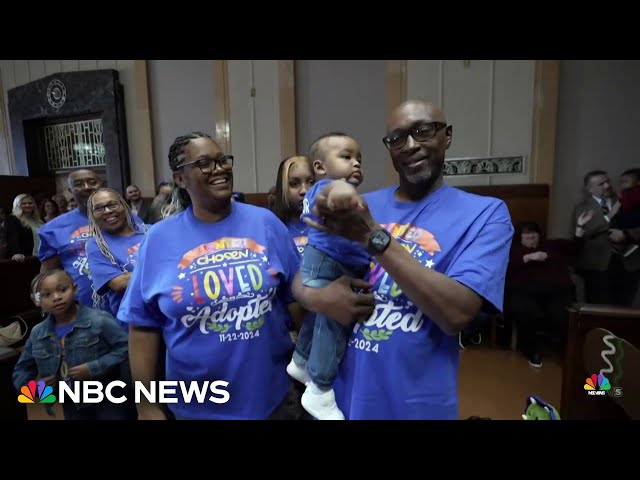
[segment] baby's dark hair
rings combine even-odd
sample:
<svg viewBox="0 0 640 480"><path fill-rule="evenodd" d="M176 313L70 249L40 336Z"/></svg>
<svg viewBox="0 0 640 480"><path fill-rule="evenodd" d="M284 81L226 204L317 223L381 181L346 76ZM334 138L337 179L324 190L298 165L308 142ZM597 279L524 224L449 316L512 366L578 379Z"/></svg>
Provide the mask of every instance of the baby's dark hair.
<svg viewBox="0 0 640 480"><path fill-rule="evenodd" d="M58 273L62 273L66 275L70 279L72 283L74 283L72 278L65 270L61 269L53 269L42 272L35 276L31 282L30 289L30 294L34 295L39 292L40 286L44 279L48 277Z"/></svg>
<svg viewBox="0 0 640 480"><path fill-rule="evenodd" d="M168 158L170 167L173 172L178 170L178 166L184 157L184 151L186 146L193 140L199 138L207 138L215 142L215 140L208 134L200 132L191 132L191 133L177 137L174 141L169 150ZM186 189L181 188L176 184L172 193L171 202L163 208L163 217L169 215L169 212L176 213L188 207L191 203L190 197Z"/></svg>
<svg viewBox="0 0 640 480"><path fill-rule="evenodd" d="M628 176L633 178L636 182L640 181L640 168L632 168L622 172L621 176Z"/></svg>
<svg viewBox="0 0 640 480"><path fill-rule="evenodd" d="M330 132L322 135L317 138L311 145L309 151L309 157L312 162L317 159L324 161L324 157L322 149L320 147L322 141L327 138L334 137L347 137L352 138L351 136L343 132Z"/></svg>

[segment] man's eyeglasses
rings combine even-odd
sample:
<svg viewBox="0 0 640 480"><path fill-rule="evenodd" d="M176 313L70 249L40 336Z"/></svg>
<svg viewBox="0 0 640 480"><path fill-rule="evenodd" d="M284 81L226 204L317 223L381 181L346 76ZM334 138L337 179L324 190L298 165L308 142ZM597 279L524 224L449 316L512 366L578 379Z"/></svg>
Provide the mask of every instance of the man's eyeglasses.
<svg viewBox="0 0 640 480"><path fill-rule="evenodd" d="M122 208L122 204L120 202L114 201L106 204L95 207L93 209L94 214L97 214L102 215L106 210L108 208L110 212L116 211Z"/></svg>
<svg viewBox="0 0 640 480"><path fill-rule="evenodd" d="M447 123L437 122L431 122L429 123L425 123L404 131L397 131L383 138L383 142L387 148L387 149L392 150L403 148L407 141L409 134L417 142L424 142L433 138L438 131L446 127Z"/></svg>
<svg viewBox="0 0 640 480"><path fill-rule="evenodd" d="M176 166L174 170L178 170L190 165L196 166L200 169L203 174L209 174L213 172L218 166L223 169L228 170L233 169L234 157L231 155L225 155L220 157L212 159L205 158L201 159L191 162Z"/></svg>

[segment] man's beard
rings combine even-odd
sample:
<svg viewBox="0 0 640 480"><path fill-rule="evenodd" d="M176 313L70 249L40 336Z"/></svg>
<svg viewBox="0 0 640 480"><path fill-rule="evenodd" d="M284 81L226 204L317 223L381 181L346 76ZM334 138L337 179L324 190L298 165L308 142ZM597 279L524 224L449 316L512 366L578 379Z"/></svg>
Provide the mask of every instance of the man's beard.
<svg viewBox="0 0 640 480"><path fill-rule="evenodd" d="M424 184L428 185L432 185L439 177L443 169L443 165L439 166L435 165L431 167L428 166L422 170L413 174L404 174L405 180L414 185Z"/></svg>
<svg viewBox="0 0 640 480"><path fill-rule="evenodd" d="M405 175L405 179L412 184L417 184L428 183L432 177L432 173L433 173L431 169L426 169L418 173L413 174Z"/></svg>

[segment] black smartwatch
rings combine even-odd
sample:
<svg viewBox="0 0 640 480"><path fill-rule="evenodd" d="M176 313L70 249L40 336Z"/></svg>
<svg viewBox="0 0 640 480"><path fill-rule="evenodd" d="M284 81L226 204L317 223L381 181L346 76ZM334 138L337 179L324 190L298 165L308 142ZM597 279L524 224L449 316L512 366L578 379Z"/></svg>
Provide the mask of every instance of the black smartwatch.
<svg viewBox="0 0 640 480"><path fill-rule="evenodd" d="M384 229L376 229L370 236L368 240L367 246L367 250L370 255L374 256L382 254L387 249L390 244L392 238L390 234Z"/></svg>

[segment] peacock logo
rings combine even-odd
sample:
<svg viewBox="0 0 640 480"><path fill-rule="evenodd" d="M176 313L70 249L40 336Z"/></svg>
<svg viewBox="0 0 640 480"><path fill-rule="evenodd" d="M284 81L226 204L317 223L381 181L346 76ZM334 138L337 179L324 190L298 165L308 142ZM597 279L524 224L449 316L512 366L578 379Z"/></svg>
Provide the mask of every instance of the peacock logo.
<svg viewBox="0 0 640 480"><path fill-rule="evenodd" d="M55 403L57 398L53 394L53 389L51 386L47 386L43 380L38 381L30 380L27 385L21 387L21 393L18 397L18 403ZM36 388L38 396L36 398Z"/></svg>
<svg viewBox="0 0 640 480"><path fill-rule="evenodd" d="M607 391L611 389L611 385L608 379L602 374L597 375L593 374L585 380L584 388L587 392L588 395L605 395Z"/></svg>

